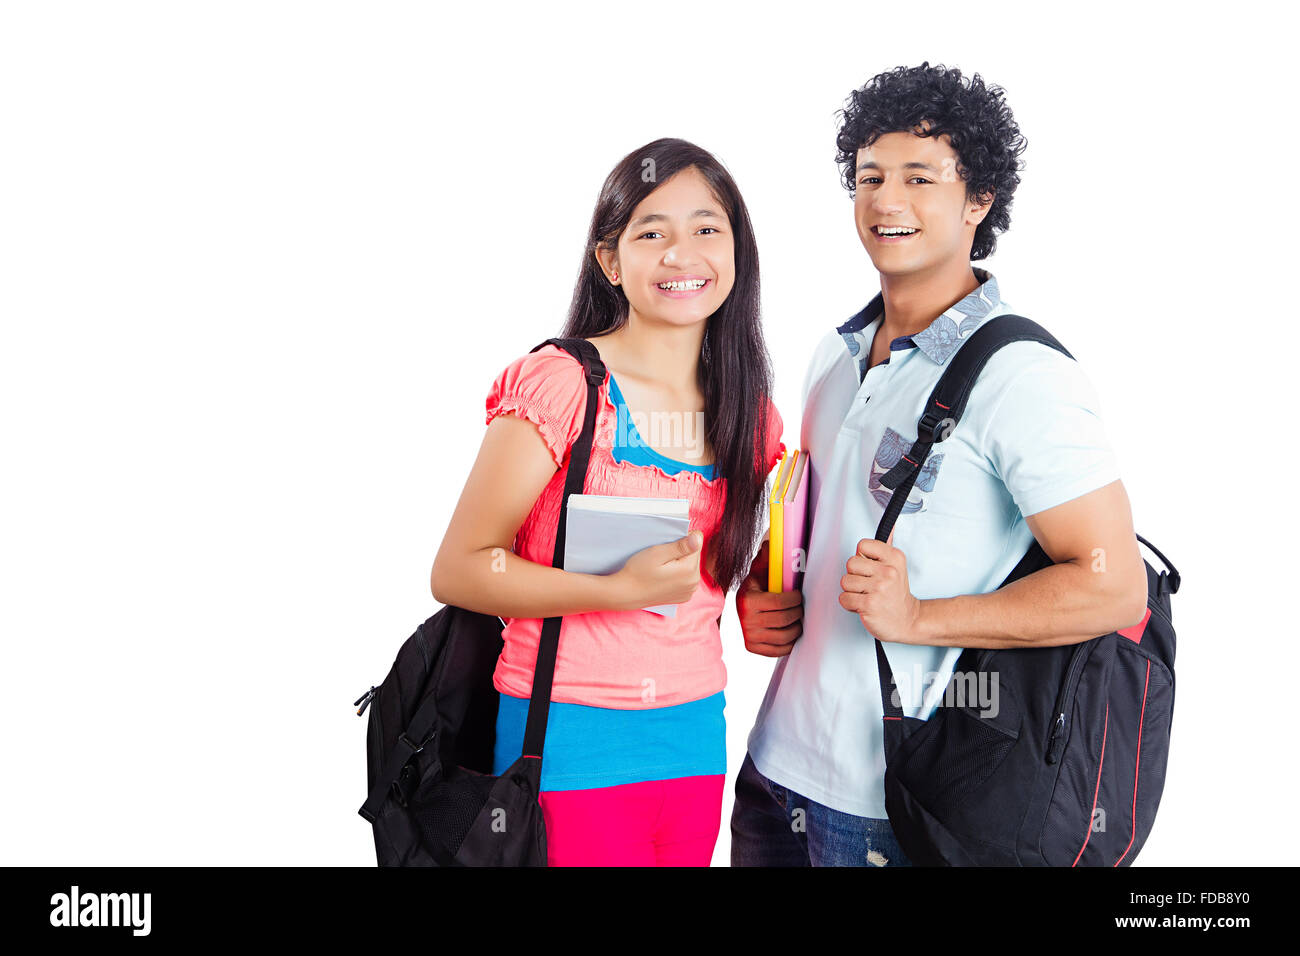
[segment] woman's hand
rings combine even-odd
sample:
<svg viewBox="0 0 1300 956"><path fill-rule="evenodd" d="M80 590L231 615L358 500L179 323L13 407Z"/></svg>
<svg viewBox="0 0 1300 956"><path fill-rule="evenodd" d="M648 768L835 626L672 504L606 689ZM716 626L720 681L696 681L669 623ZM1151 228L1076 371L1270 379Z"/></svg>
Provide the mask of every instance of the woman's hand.
<svg viewBox="0 0 1300 956"><path fill-rule="evenodd" d="M617 600L624 610L632 610L659 605L682 604L690 599L701 582L700 561L703 534L698 530L692 530L684 537L672 542L645 548L631 556L620 570L611 575L611 583L619 596Z"/></svg>
<svg viewBox="0 0 1300 956"><path fill-rule="evenodd" d="M766 587L768 572L768 556L769 542L764 539L747 577L737 592L736 600L737 610L747 651L761 656L778 657L788 655L802 632L802 595L800 591L767 592Z"/></svg>
<svg viewBox="0 0 1300 956"><path fill-rule="evenodd" d="M436 557L430 579L432 594L438 602L505 618L540 618L621 609L620 597L607 574L583 574L536 563L513 553L512 547L521 526L558 467L535 423L511 413L499 415L489 426Z"/></svg>

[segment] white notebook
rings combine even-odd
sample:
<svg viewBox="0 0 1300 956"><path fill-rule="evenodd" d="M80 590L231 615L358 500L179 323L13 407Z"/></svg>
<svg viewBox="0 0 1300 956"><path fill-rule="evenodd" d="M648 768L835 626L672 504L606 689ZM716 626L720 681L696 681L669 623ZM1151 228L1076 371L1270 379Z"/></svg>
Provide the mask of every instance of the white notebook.
<svg viewBox="0 0 1300 956"><path fill-rule="evenodd" d="M631 556L644 548L677 540L689 533L689 499L646 498L576 494L569 497L566 526L565 570L594 574L608 574L619 570ZM676 605L661 605L643 609L668 617L676 617Z"/></svg>

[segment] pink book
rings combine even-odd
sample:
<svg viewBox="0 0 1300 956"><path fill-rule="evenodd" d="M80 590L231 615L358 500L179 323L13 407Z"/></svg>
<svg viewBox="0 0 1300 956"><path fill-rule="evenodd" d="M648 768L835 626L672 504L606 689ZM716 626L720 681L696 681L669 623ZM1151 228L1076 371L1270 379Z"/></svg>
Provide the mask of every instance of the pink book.
<svg viewBox="0 0 1300 956"><path fill-rule="evenodd" d="M783 498L782 507L782 581L784 590L800 590L807 561L806 555L807 507L809 473L807 452L800 450L793 465L793 470Z"/></svg>

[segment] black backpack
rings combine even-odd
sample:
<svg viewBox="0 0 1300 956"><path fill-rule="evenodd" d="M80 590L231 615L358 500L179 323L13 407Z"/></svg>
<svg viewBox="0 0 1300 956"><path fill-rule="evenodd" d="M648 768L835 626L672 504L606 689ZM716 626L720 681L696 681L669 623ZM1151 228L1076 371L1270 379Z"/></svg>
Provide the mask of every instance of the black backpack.
<svg viewBox="0 0 1300 956"><path fill-rule="evenodd" d="M358 813L373 826L378 863L382 866L545 866L547 859L545 826L538 798L544 742L562 617L546 618L542 626L521 756L501 776L491 776L499 698L491 677L503 646L501 618L447 605L427 620L404 642L386 679L354 702L360 716L370 707L367 741L368 798ZM588 386L583 431L570 450L552 566L563 568L568 497L583 491L594 436L598 389L607 375L596 348L582 339L553 339L534 347L534 352L551 343L583 363Z"/></svg>
<svg viewBox="0 0 1300 956"><path fill-rule="evenodd" d="M944 701L927 721L903 715L891 686L894 678L880 640L876 642L884 716L886 811L901 848L914 864L966 866L1126 866L1133 862L1149 834L1164 785L1174 698L1175 637L1169 599L1180 587L1180 575L1156 548L1138 537L1169 569L1158 573L1147 562L1148 610L1140 624L1073 645L1017 649L964 649L945 691ZM885 542L934 444L945 440L959 421L980 370L998 349L1015 341L1039 341L1073 358L1059 342L1034 322L1018 315L1004 315L988 320L962 344L930 396L911 450L880 481L894 491L874 537ZM1036 541L1000 587L1053 563ZM996 687L997 713L986 715L979 705L981 690Z"/></svg>

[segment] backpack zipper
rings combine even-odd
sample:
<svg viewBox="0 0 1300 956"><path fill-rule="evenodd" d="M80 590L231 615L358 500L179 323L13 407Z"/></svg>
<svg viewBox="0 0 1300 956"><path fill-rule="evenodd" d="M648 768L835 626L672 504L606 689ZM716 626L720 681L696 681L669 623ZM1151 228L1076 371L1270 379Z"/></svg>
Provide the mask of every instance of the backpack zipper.
<svg viewBox="0 0 1300 956"><path fill-rule="evenodd" d="M1085 657L1083 650L1091 641L1080 644L1073 658L1055 708L1056 717L1053 723L1053 728L1048 740L1046 762L1052 764L1058 761L1064 745L1064 732L1066 724L1065 705L1082 669ZM1148 601L1148 607L1152 614L1162 619L1172 628L1170 617L1154 602ZM1143 654L1150 660L1158 659ZM1166 667L1170 672L1172 685L1172 671ZM1164 667L1164 661L1158 661Z"/></svg>
<svg viewBox="0 0 1300 956"><path fill-rule="evenodd" d="M368 691L355 701L353 706L359 706L357 713L358 716L363 715L365 711L377 693L377 688L372 685Z"/></svg>
<svg viewBox="0 0 1300 956"><path fill-rule="evenodd" d="M421 653L424 665L426 675L431 676L432 664L430 657L430 652L423 633L423 629L421 629L416 641Z"/></svg>
<svg viewBox="0 0 1300 956"><path fill-rule="evenodd" d="M1078 646L1071 660L1070 666L1055 705L1054 711L1057 715L1047 744L1046 763L1055 764L1059 759L1065 743L1064 731L1066 726L1065 706L1078 680L1087 656L1085 650L1091 642L1084 642Z"/></svg>

